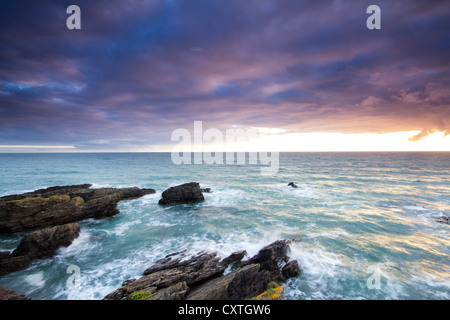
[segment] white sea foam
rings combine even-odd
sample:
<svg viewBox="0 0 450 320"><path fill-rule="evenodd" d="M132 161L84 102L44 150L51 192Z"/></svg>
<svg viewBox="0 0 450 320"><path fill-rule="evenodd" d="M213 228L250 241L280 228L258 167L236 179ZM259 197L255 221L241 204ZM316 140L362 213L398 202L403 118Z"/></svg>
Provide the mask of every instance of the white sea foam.
<svg viewBox="0 0 450 320"><path fill-rule="evenodd" d="M351 234L344 230L337 230L339 231L329 232L312 232L305 235L305 238L318 238L320 237L331 238L335 239L341 237L341 236L345 236L346 237L351 236Z"/></svg>
<svg viewBox="0 0 450 320"><path fill-rule="evenodd" d="M430 210L422 206L416 205L409 205L407 206L403 206L404 209L410 211L427 211Z"/></svg>
<svg viewBox="0 0 450 320"><path fill-rule="evenodd" d="M212 193L203 193L205 200L205 205L216 207L232 207L244 202L247 197L247 193L244 190L236 188L219 186L211 186Z"/></svg>
<svg viewBox="0 0 450 320"><path fill-rule="evenodd" d="M149 227L160 227L167 228L172 227L177 225L176 223L172 223L164 222L160 220L153 218L151 220L144 224Z"/></svg>
<svg viewBox="0 0 450 320"><path fill-rule="evenodd" d="M43 287L45 284L44 273L42 272L37 272L26 277L25 279L27 283L31 286L38 287Z"/></svg>
<svg viewBox="0 0 450 320"><path fill-rule="evenodd" d="M321 197L321 193L319 187L314 185L306 184L296 184L298 188L294 188L290 186L284 184L282 185L276 185L276 189L281 191L289 195L302 198L317 198Z"/></svg>
<svg viewBox="0 0 450 320"><path fill-rule="evenodd" d="M121 155L115 171L98 163L105 155L77 155L71 158L73 170L79 172L76 177L67 174L67 162L51 156L36 157L32 160L41 170L30 169L35 176L23 173L24 164L29 166L29 160L13 157L7 164L0 185L2 194L20 193L63 184L94 183L93 188L110 187L148 187L156 189L157 193L118 203L120 214L104 220L86 220L81 223L81 235L67 248L63 248L54 257L37 262L28 268L2 278L2 285L28 295L33 299L100 299L120 286L124 280L141 276L143 271L165 255L184 250L188 256L203 251L215 251L219 257L225 257L238 250L247 250L247 259L275 240L300 236L304 241L291 244L291 258L299 261L301 275L287 280L285 299L450 299L450 286L448 279L448 226L434 221L450 211L447 194L450 170L439 165L448 161L447 155L439 155L439 162L435 162L436 154L426 162L431 168L429 181L420 171L412 180L410 170L404 169L405 162L396 155L360 154L281 155L283 162L278 177L262 177L257 169L235 166L232 171L228 166L209 167L197 166L187 168L168 164L171 156L153 155ZM200 182L202 188L211 187L212 193L204 193L205 202L196 205L158 206L162 190L193 180ZM74 264L81 268L81 285L78 290L65 288L68 266ZM380 267L381 288L372 290L367 287L368 268L374 264ZM1 248L13 250L22 239L4 235L1 241ZM287 186L288 181L299 181L297 189ZM355 157L362 166L344 165L353 163ZM428 155L420 154L419 161ZM113 160L117 155L107 155ZM414 155L409 162L415 162ZM419 179L424 183L415 183Z"/></svg>
<svg viewBox="0 0 450 320"><path fill-rule="evenodd" d="M81 230L80 235L74 240L70 246L66 247L60 248L58 252L61 256L65 258L73 256L76 256L81 253L88 251L94 250L97 246L97 237L92 235L84 230Z"/></svg>
<svg viewBox="0 0 450 320"><path fill-rule="evenodd" d="M292 259L296 259L299 263L301 271L301 276L289 280L285 294L286 299L299 299L300 297L312 299L332 299L337 298L337 294L341 291L337 282L339 276L342 269L343 264L338 256L319 247L308 244L295 242L290 245L291 251L290 255Z"/></svg>
<svg viewBox="0 0 450 320"><path fill-rule="evenodd" d="M137 219L133 221L123 222L117 224L115 228L110 230L104 230L107 234L119 236L125 236L132 226L137 225L142 223L141 220Z"/></svg>

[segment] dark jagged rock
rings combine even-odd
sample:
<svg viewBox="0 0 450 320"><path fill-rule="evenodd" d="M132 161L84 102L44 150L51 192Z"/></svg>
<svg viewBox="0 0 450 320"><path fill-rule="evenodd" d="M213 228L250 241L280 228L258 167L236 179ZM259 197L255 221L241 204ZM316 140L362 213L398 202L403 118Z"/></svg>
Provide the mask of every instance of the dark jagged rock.
<svg viewBox="0 0 450 320"><path fill-rule="evenodd" d="M0 300L31 300L25 296L26 295L16 293L15 291L9 290L6 289L0 286Z"/></svg>
<svg viewBox="0 0 450 320"><path fill-rule="evenodd" d="M259 271L268 271L271 277L271 281L280 282L284 282L286 279L285 275L281 272L281 265L288 262L289 258L288 255L290 251L289 244L292 241L288 240L279 240L263 248L253 257L245 261L236 264L236 267L241 267L252 264L258 264L260 267ZM298 268L298 263L296 265Z"/></svg>
<svg viewBox="0 0 450 320"><path fill-rule="evenodd" d="M122 200L128 200L140 197L149 194L156 192L152 189L126 188L109 188L91 189L89 184L82 185L52 187L18 195L11 195L0 198L0 233L7 233L26 232L46 227L60 225L74 222L90 218L100 219L112 216L119 213L117 207L117 203Z"/></svg>
<svg viewBox="0 0 450 320"><path fill-rule="evenodd" d="M5 258L9 257L10 253L9 251L1 251L0 254L0 260L4 259Z"/></svg>
<svg viewBox="0 0 450 320"><path fill-rule="evenodd" d="M287 185L290 186L293 188L297 188L298 186L293 182L291 182Z"/></svg>
<svg viewBox="0 0 450 320"><path fill-rule="evenodd" d="M212 192L211 188L201 188L201 192L204 193L212 193Z"/></svg>
<svg viewBox="0 0 450 320"><path fill-rule="evenodd" d="M255 296L264 291L270 281L270 276L267 271L259 272L260 266L257 264L251 264L218 278L213 279L189 292L185 299L188 300L241 300Z"/></svg>
<svg viewBox="0 0 450 320"><path fill-rule="evenodd" d="M236 262L238 262L243 259L243 257L248 253L244 250L243 250L232 253L230 256L229 256L223 259L220 263L222 265L227 266Z"/></svg>
<svg viewBox="0 0 450 320"><path fill-rule="evenodd" d="M299 266L297 260L293 260L289 262L282 268L281 273L285 279L298 276L300 272Z"/></svg>
<svg viewBox="0 0 450 320"><path fill-rule="evenodd" d="M2 275L26 268L32 262L37 259L47 258L53 256L59 248L69 246L79 235L80 231L80 227L78 223L73 223L64 225L46 228L41 230L35 231L25 236L17 248L8 256L3 255L0 261L0 275Z"/></svg>
<svg viewBox="0 0 450 320"><path fill-rule="evenodd" d="M450 224L450 218L447 216L443 216L435 220L437 221L437 222L446 224Z"/></svg>
<svg viewBox="0 0 450 320"><path fill-rule="evenodd" d="M31 263L32 261L29 257L25 256L20 256L14 257L10 256L1 260L0 261L0 276L1 276L20 270L27 268Z"/></svg>
<svg viewBox="0 0 450 320"><path fill-rule="evenodd" d="M162 197L159 201L159 205L171 205L192 203L204 201L204 197L201 189L199 183L192 182L190 183L186 183L178 186L172 187L166 190L162 193Z"/></svg>
<svg viewBox="0 0 450 320"><path fill-rule="evenodd" d="M104 300L126 300L140 295L146 299L178 299L201 300L231 300L251 298L263 292L271 281L284 281L288 278L297 274L295 270L298 265L296 261L287 263L290 241L279 240L263 248L253 257L245 261L241 262L246 253L245 251L238 251L223 259L218 258L215 253L201 252L191 257L184 251L175 253L167 256L145 270L142 278L123 281L122 287L107 295ZM225 269L232 264L232 271L224 275Z"/></svg>

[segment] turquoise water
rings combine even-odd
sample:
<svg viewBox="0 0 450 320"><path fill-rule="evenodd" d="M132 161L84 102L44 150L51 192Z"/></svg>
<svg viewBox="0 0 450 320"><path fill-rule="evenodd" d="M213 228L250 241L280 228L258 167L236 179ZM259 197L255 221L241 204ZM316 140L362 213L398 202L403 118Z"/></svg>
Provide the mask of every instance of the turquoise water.
<svg viewBox="0 0 450 320"><path fill-rule="evenodd" d="M0 195L19 193L56 185L92 183L94 187L123 187L134 186L157 189L157 193L134 200L119 202L120 214L102 221L89 220L81 222L81 235L70 247L61 249L55 257L37 262L27 269L0 278L0 285L27 295L33 299L100 299L121 285L124 280L137 277L155 261L170 253L186 249L193 253L202 250L217 251L221 257L245 248L250 256L276 239L301 237L303 241L291 244L291 257L300 261L301 275L286 282L285 299L450 299L450 226L436 222L435 218L450 214L450 153L281 153L278 175L262 176L258 165L173 165L169 154L0 154ZM214 193L205 194L205 203L161 208L157 203L162 192L169 187L191 181L200 182L202 187L210 187ZM0 250L14 250L23 235L0 235ZM71 274L66 270L71 264L80 267L79 287L72 288L66 284ZM291 180L298 184L297 190L286 186Z"/></svg>

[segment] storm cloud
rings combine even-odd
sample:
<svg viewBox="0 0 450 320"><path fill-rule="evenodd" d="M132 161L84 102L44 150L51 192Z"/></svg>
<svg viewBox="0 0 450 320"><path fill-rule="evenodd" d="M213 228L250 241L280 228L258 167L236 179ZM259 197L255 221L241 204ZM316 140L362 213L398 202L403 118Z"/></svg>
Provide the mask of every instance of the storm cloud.
<svg viewBox="0 0 450 320"><path fill-rule="evenodd" d="M208 126L221 129L236 125L242 126L283 128L292 132L332 132L355 133L408 131L421 130L411 141L418 140L436 131L450 132L450 6L447 1L416 0L375 1L223 0L199 0L45 1L18 1L2 1L0 13L0 145L40 144L73 145L85 150L118 147L134 148L168 143L173 129L191 126L194 120L201 120ZM366 9L371 3L380 6L382 14L382 30L368 30L366 26ZM68 30L66 26L66 9L71 3L81 7L82 30Z"/></svg>

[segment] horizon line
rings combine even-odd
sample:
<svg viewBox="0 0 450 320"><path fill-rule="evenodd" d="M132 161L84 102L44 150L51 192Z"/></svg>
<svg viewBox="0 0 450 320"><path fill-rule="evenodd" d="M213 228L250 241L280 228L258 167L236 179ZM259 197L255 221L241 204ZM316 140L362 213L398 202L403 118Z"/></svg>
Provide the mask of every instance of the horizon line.
<svg viewBox="0 0 450 320"><path fill-rule="evenodd" d="M312 150L310 151L304 150L302 151L211 151L195 152L191 152L192 154L201 153L224 153L222 154L231 153L257 153L261 152L274 153L450 153L450 150L393 150L372 150L374 151L366 150L361 151L357 150L349 150L345 151L339 150ZM11 152L4 152L0 151L0 154L147 154L158 153L162 154L164 153L169 154L173 151L88 151L58 152L19 152L15 151Z"/></svg>

